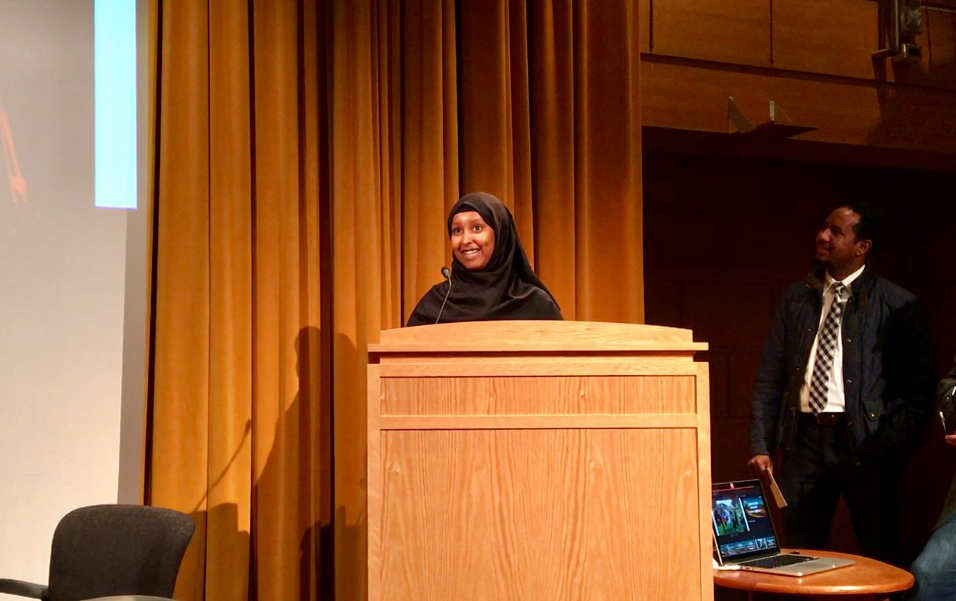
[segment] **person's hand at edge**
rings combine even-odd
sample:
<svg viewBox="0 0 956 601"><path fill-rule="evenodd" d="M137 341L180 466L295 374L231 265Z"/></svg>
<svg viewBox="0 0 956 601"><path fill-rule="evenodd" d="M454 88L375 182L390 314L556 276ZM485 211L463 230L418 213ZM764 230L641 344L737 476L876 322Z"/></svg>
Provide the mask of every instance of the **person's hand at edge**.
<svg viewBox="0 0 956 601"><path fill-rule="evenodd" d="M772 472L772 461L769 455L762 454L756 455L750 458L748 465L757 473L761 475L765 472ZM956 445L956 436L954 436L954 440L952 444Z"/></svg>

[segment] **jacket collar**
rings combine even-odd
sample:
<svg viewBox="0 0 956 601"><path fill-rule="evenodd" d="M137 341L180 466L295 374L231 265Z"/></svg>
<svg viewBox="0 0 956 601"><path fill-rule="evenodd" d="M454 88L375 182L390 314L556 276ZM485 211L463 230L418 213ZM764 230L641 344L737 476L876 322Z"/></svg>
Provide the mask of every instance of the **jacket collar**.
<svg viewBox="0 0 956 601"><path fill-rule="evenodd" d="M850 285L852 292L852 299L858 299L859 304L868 302L868 292L871 288L877 277L876 273L868 263L866 267L863 271ZM810 288L822 294L825 286L825 281L826 271L825 267L821 266L816 268L808 274L806 281L806 285Z"/></svg>

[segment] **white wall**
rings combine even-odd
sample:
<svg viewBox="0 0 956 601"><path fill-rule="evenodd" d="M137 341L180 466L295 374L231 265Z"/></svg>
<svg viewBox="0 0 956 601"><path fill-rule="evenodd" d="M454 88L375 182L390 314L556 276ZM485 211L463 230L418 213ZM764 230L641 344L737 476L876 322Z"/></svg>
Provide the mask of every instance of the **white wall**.
<svg viewBox="0 0 956 601"><path fill-rule="evenodd" d="M0 146L0 230L0 576L46 583L51 536L56 523L68 510L91 503L138 502L141 458L145 347L145 210L96 209L93 191L93 0L0 0L0 109L6 113L11 141ZM13 153L28 187L24 197L15 191L8 176Z"/></svg>

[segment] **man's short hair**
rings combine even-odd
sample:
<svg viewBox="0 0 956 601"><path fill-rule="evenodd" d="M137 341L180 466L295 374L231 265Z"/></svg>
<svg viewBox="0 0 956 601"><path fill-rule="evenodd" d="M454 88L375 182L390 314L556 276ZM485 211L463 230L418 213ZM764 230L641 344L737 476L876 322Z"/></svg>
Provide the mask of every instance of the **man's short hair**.
<svg viewBox="0 0 956 601"><path fill-rule="evenodd" d="M858 222L853 228L855 236L857 240L871 240L872 246L876 246L880 237L880 215L878 209L866 201L856 200L842 206L858 214L860 218Z"/></svg>

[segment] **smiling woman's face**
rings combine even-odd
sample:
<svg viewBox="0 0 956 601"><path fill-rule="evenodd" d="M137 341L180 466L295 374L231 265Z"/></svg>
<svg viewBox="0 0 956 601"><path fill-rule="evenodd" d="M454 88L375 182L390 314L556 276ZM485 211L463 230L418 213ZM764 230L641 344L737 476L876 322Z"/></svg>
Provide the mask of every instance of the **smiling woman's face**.
<svg viewBox="0 0 956 601"><path fill-rule="evenodd" d="M455 214L452 219L450 242L454 256L467 269L471 271L479 270L485 267L490 260L494 249L495 239L494 230L486 223L477 211L467 211Z"/></svg>

